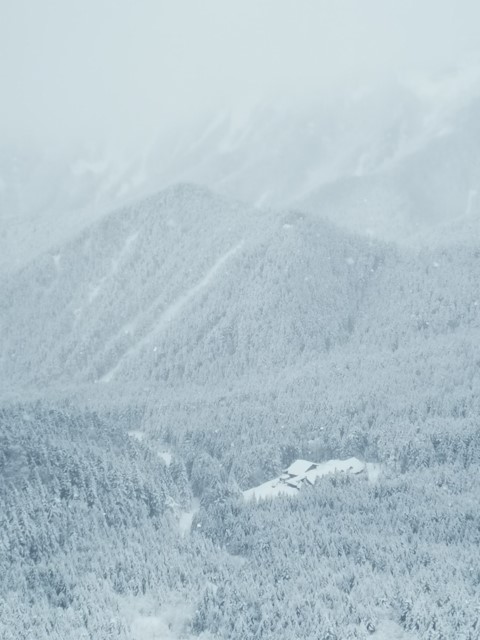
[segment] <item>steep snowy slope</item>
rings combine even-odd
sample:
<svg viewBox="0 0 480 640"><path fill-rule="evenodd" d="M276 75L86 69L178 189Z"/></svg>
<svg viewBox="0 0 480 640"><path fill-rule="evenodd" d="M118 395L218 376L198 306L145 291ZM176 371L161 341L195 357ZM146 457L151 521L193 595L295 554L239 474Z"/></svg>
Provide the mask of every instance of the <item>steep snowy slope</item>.
<svg viewBox="0 0 480 640"><path fill-rule="evenodd" d="M6 278L3 301L3 335L14 351L4 361L19 366L23 354L26 359L23 364L35 378L40 373L39 366L49 378L60 374L80 378L96 359L118 349L120 353L128 347L130 334L141 332L151 316L158 318L174 305L185 292L189 291L240 241L248 227L248 217L255 212L213 196L201 189L185 186L168 190L162 194L116 212L89 228L74 240L43 256L15 276ZM15 335L22 343L28 333L31 341L25 350L15 343ZM32 367L34 361L37 356L40 360Z"/></svg>
<svg viewBox="0 0 480 640"><path fill-rule="evenodd" d="M162 384L205 383L238 378L245 374L274 372L322 354L349 338L355 313L368 283L380 263L383 248L371 247L366 241L337 232L330 224L295 213L273 214L238 205L199 188L181 184L133 207L121 209L94 225L75 240L42 257L14 276L6 277L2 289L2 371L6 380L31 383L87 381L97 383L155 381Z"/></svg>

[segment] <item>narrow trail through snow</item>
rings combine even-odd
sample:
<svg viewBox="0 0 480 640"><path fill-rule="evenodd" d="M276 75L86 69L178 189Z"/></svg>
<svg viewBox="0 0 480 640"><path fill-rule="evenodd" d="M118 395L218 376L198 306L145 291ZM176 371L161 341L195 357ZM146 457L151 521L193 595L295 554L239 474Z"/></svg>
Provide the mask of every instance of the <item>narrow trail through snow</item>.
<svg viewBox="0 0 480 640"><path fill-rule="evenodd" d="M160 333L170 325L172 321L176 319L189 302L198 294L209 286L220 271L226 262L238 252L244 244L244 240L242 240L231 248L219 258L207 272L204 277L170 304L163 312L152 328L137 342L127 349L114 367L104 374L100 380L102 382L110 382L115 376L125 359L140 351L151 339Z"/></svg>

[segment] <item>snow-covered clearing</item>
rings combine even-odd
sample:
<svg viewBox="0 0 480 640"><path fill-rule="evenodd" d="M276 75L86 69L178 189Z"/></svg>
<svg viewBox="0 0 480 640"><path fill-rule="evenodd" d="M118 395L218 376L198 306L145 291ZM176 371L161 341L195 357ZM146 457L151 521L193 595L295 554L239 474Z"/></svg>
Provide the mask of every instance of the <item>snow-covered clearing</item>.
<svg viewBox="0 0 480 640"><path fill-rule="evenodd" d="M371 637L375 640L417 640L417 637L403 630L398 624L391 620L381 620L377 625L376 631L371 634Z"/></svg>
<svg viewBox="0 0 480 640"><path fill-rule="evenodd" d="M192 525L193 520L200 507L200 503L198 499L194 498L192 501L191 509L185 513L185 511L180 513L179 522L179 530L181 535L184 536L190 532Z"/></svg>
<svg viewBox="0 0 480 640"><path fill-rule="evenodd" d="M162 449L158 451L158 455L165 463L167 467L169 467L172 461L173 457L173 454L168 450Z"/></svg>
<svg viewBox="0 0 480 640"><path fill-rule="evenodd" d="M317 478L334 473L341 473L358 474L367 471L367 464L353 457L345 460L331 460L321 463L315 463L304 460L297 460L288 467L283 474L278 477L243 492L244 499L248 501L251 500L259 500L277 497L281 495L297 495L299 490L306 484L314 485Z"/></svg>
<svg viewBox="0 0 480 640"><path fill-rule="evenodd" d="M192 636L185 635L186 627L193 613L192 607L185 602L179 594L172 594L171 601L161 604L155 600L153 596L133 597L126 597L121 599L120 608L121 615L127 622L130 629L132 640L177 640L181 638L188 638Z"/></svg>
<svg viewBox="0 0 480 640"><path fill-rule="evenodd" d="M367 475L369 482L373 483L373 484L377 482L381 474L382 470L382 466L377 463L366 463L365 467L366 469Z"/></svg>

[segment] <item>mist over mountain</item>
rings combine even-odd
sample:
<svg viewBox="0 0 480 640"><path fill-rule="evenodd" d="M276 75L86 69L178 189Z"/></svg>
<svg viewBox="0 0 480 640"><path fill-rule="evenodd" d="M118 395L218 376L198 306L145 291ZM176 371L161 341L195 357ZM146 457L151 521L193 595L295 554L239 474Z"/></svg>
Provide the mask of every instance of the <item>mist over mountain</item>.
<svg viewBox="0 0 480 640"><path fill-rule="evenodd" d="M477 218L480 212L479 191L480 160L476 141L479 137L479 104L476 100L456 114L453 122L446 121L432 133L429 139L411 147L408 153L387 158L383 167L367 171L367 175L353 175L341 178L306 195L299 204L309 211L321 211L346 228L391 240L422 242L424 234L432 231L439 225L452 222L462 218Z"/></svg>
<svg viewBox="0 0 480 640"><path fill-rule="evenodd" d="M167 131L160 128L141 143L128 146L114 140L76 146L25 147L6 144L0 157L1 269L10 271L82 229L108 211L157 192L176 182L195 182L256 207L295 207L316 213L351 230L383 239L412 242L435 226L478 211L479 168L478 147L475 142L479 133L479 85L475 67L469 67L435 78L362 87L301 102L279 100L277 104L253 99L230 109L219 109L216 114L193 117Z"/></svg>

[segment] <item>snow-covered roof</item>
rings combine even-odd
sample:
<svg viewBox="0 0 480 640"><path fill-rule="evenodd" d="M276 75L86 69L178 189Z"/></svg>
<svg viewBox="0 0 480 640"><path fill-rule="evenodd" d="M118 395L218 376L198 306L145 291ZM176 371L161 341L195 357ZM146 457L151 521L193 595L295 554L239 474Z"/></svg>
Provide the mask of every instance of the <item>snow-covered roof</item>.
<svg viewBox="0 0 480 640"><path fill-rule="evenodd" d="M297 476L305 473L311 468L316 466L316 464L312 462L305 460L299 459L294 462L287 468L286 472L290 475Z"/></svg>
<svg viewBox="0 0 480 640"><path fill-rule="evenodd" d="M300 475L302 476L297 476L291 477L286 480L285 481L287 485L297 488L299 488L302 482L305 478L305 475Z"/></svg>
<svg viewBox="0 0 480 640"><path fill-rule="evenodd" d="M317 465L305 474L308 480L314 482L316 478L322 477L332 473L344 472L357 474L365 470L365 463L356 458L350 458L345 460L331 460Z"/></svg>

